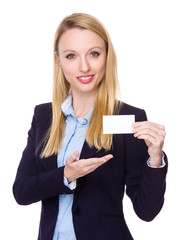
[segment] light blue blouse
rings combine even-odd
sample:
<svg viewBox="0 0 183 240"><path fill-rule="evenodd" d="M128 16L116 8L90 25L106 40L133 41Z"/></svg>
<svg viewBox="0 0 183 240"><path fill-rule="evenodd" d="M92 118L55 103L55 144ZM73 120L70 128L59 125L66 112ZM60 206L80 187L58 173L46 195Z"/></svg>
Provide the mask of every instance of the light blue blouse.
<svg viewBox="0 0 183 240"><path fill-rule="evenodd" d="M60 151L57 158L57 163L58 167L65 166L67 157L71 155L76 149L80 154L85 140L90 118L92 114L93 108L85 117L76 119L72 105L72 94L70 94L62 104L61 109L66 117L65 128L65 135L61 147ZM73 223L72 214L72 207L74 194L64 194L59 196L59 210L56 224L54 233L53 240L76 240ZM71 187L69 188L74 188L75 182L72 182L72 186L69 186L67 181L64 176L64 181L65 185Z"/></svg>
<svg viewBox="0 0 183 240"><path fill-rule="evenodd" d="M93 111L93 108L85 117L76 119L72 105L72 94L70 94L62 104L61 109L66 117L65 135L62 143L60 151L57 158L57 163L58 167L65 166L67 157L71 155L76 149L80 154L82 149L86 136L89 124L89 121ZM76 240L73 223L72 214L72 207L74 194L59 195L59 210L56 224L54 233L53 240ZM76 181L74 181L70 184L68 184L67 180L64 176L64 184L74 190ZM164 167L166 165L164 161L164 154L162 157L162 163L161 167ZM150 159L147 162L148 166L150 167L149 163Z"/></svg>

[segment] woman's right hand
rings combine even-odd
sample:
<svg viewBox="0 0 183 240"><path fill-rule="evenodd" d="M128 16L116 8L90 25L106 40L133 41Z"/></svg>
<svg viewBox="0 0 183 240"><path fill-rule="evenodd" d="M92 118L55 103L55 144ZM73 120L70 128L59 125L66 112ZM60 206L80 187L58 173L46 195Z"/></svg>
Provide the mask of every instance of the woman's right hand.
<svg viewBox="0 0 183 240"><path fill-rule="evenodd" d="M77 160L79 153L78 151L74 151L66 160L66 164L64 170L64 175L69 183L78 178L86 175L93 171L100 166L108 161L112 158L113 158L113 155L109 154L104 156L105 157L95 158L83 159Z"/></svg>

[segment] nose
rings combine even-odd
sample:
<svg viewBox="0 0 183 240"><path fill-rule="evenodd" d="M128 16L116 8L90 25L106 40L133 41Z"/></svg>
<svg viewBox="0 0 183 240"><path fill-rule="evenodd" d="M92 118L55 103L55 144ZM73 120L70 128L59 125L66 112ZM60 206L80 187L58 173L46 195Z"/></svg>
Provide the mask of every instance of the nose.
<svg viewBox="0 0 183 240"><path fill-rule="evenodd" d="M90 69L90 65L86 57L82 57L80 60L80 71L85 73L89 71Z"/></svg>

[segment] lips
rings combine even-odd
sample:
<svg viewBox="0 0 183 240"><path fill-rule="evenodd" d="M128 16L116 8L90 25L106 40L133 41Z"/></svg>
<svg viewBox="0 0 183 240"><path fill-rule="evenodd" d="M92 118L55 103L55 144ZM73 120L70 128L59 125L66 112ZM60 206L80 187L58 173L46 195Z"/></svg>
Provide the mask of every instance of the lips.
<svg viewBox="0 0 183 240"><path fill-rule="evenodd" d="M91 82L94 76L95 75L83 75L76 78L80 81L80 82L85 84Z"/></svg>

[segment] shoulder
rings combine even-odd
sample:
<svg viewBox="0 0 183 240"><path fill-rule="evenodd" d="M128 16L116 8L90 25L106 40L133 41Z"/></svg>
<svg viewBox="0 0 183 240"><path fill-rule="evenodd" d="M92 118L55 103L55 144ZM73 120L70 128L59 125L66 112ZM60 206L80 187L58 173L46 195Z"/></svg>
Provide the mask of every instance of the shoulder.
<svg viewBox="0 0 183 240"><path fill-rule="evenodd" d="M147 118L145 110L134 106L128 104L124 102L119 102L121 107L120 108L119 113L117 114L122 115L135 115L135 121L143 121L147 120Z"/></svg>
<svg viewBox="0 0 183 240"><path fill-rule="evenodd" d="M46 127L49 126L50 126L52 119L52 103L50 102L51 103L46 103L40 104L35 106L34 113L34 119L36 120L37 124L41 126L41 125Z"/></svg>
<svg viewBox="0 0 183 240"><path fill-rule="evenodd" d="M50 115L52 112L52 104L51 102L49 103L43 103L35 106L35 110L33 111L35 111L35 115L38 116L42 115L42 116L46 115Z"/></svg>
<svg viewBox="0 0 183 240"><path fill-rule="evenodd" d="M121 104L120 114L131 114L140 113L144 112L144 110L140 108L130 105L124 102L120 102Z"/></svg>

